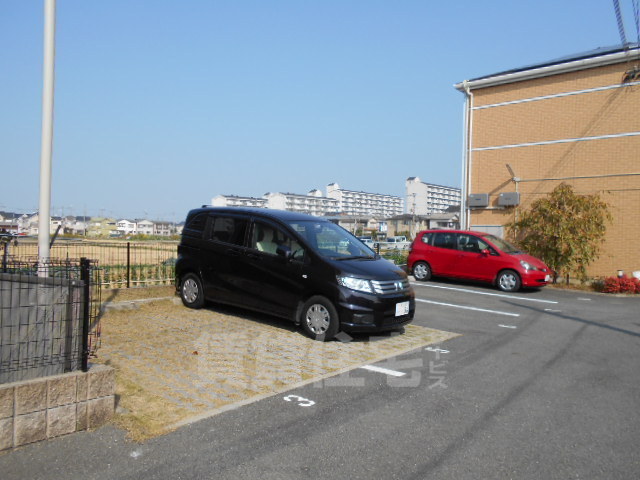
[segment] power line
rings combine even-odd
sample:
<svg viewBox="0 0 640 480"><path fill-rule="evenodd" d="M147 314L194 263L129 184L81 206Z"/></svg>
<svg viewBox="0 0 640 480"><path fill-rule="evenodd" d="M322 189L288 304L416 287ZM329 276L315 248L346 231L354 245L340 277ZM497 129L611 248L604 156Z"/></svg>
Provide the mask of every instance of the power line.
<svg viewBox="0 0 640 480"><path fill-rule="evenodd" d="M634 16L634 20L636 29L636 42L640 44L640 13L639 0L632 0L632 4Z"/></svg>
<svg viewBox="0 0 640 480"><path fill-rule="evenodd" d="M614 8L621 42L623 46L627 44L627 41L622 17L622 13L620 7L619 0L613 0Z"/></svg>

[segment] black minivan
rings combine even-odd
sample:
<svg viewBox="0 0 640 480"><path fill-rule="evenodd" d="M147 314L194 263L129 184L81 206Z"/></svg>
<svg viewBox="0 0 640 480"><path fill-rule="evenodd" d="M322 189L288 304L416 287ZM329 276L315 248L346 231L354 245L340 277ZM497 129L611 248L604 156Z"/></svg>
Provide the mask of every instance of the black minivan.
<svg viewBox="0 0 640 480"><path fill-rule="evenodd" d="M218 208L205 206L188 212L179 246L176 267L176 287L186 307L201 308L206 300L234 305L290 319L301 326L309 336L317 340L330 340L341 330L347 332L378 332L399 329L412 321L415 309L415 296L406 274L401 268L382 258L343 228L325 219L295 212L255 208Z"/></svg>

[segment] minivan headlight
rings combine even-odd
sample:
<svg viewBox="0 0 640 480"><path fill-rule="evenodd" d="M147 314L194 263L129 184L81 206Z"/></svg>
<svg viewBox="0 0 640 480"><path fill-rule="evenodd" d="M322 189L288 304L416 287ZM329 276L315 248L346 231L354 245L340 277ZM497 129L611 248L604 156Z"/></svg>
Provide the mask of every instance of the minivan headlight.
<svg viewBox="0 0 640 480"><path fill-rule="evenodd" d="M369 280L351 277L337 276L337 280L338 284L347 288L358 291L369 293L373 293Z"/></svg>
<svg viewBox="0 0 640 480"><path fill-rule="evenodd" d="M538 269L527 262L523 260L520 260L520 263L523 268L528 271L529 270L534 270L532 271L538 270Z"/></svg>

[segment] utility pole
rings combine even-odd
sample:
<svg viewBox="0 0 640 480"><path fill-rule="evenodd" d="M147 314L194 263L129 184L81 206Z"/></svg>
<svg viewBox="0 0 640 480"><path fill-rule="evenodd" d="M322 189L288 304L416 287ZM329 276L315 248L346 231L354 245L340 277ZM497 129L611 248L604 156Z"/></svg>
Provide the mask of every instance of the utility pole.
<svg viewBox="0 0 640 480"><path fill-rule="evenodd" d="M50 248L49 244L50 230L51 184L53 137L54 82L55 52L55 22L56 0L44 0L44 50L43 73L42 122L40 169L39 229L38 236L38 256L41 264L46 264L50 257ZM46 268L39 268L39 275L46 276L47 272Z"/></svg>
<svg viewBox="0 0 640 480"><path fill-rule="evenodd" d="M412 239L415 238L416 232L415 233L416 227L415 229L416 215L416 192L412 193L413 198L412 215L411 235Z"/></svg>

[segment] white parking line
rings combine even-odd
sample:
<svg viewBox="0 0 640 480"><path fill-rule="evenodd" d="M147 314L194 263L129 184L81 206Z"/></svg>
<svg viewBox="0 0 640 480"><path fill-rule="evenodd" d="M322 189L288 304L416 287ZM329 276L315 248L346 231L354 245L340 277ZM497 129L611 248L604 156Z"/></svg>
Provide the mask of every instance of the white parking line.
<svg viewBox="0 0 640 480"><path fill-rule="evenodd" d="M512 325L508 325L500 324L497 326L504 328L513 329L517 329L517 326Z"/></svg>
<svg viewBox="0 0 640 480"><path fill-rule="evenodd" d="M450 307L481 312L514 317L519 317L520 314L484 309L473 307L458 305L439 302L432 301L421 299L416 298L415 301L420 302Z"/></svg>
<svg viewBox="0 0 640 480"><path fill-rule="evenodd" d="M437 288L456 291L463 292L471 293L479 295L494 296L504 298L514 299L535 302L552 304L556 304L559 302L554 301L522 297L496 293L482 292L474 290L451 287L436 285L425 284L417 282L411 282L412 285L429 288Z"/></svg>
<svg viewBox="0 0 640 480"><path fill-rule="evenodd" d="M381 373L392 376L399 377L406 375L406 373L392 370L384 368L371 365L366 365L359 368L375 372Z"/></svg>

